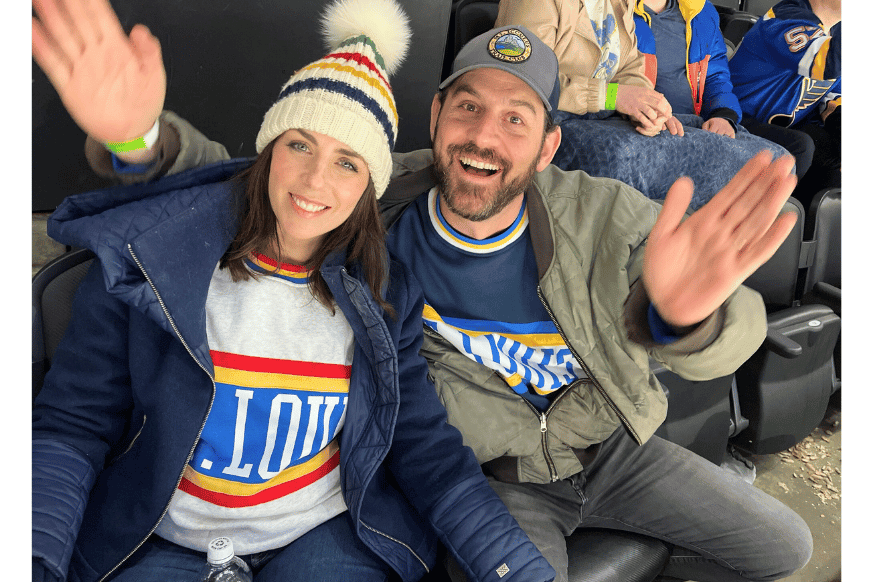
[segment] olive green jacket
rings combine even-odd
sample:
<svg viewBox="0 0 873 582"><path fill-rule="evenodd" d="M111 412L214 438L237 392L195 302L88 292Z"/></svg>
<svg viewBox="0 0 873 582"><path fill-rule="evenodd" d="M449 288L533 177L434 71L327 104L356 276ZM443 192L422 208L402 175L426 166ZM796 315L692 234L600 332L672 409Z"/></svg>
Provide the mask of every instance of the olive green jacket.
<svg viewBox="0 0 873 582"><path fill-rule="evenodd" d="M452 424L459 428L482 465L499 458L510 463L515 480L542 483L565 478L582 470L580 450L605 440L621 423L642 445L666 418L666 397L650 367L649 356L681 376L696 381L732 374L762 343L766 334L766 316L760 294L742 286L716 311L689 334L666 346L653 343L646 316L649 301L639 280L646 238L656 219L661 206L617 180L590 177L583 172L565 172L552 165L536 175L533 185L526 194L530 231L539 272L539 295L565 341L589 377L564 387L543 414L512 390L498 374L461 353L426 326L422 351L430 363L431 374ZM429 149L395 156L394 179L380 202L389 227L405 207L434 184L430 168L432 155Z"/></svg>

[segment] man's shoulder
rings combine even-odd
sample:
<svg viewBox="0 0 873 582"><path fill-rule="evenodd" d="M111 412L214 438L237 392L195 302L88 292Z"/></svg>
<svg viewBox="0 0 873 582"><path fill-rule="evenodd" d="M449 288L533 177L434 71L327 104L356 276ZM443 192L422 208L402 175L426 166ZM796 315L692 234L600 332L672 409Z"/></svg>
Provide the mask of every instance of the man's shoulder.
<svg viewBox="0 0 873 582"><path fill-rule="evenodd" d="M384 226L387 230L392 226L407 207L421 194L428 191L436 184L431 167L433 163L433 155L431 149L424 149L405 153L392 153L393 163L393 168L390 182L385 192L379 200L379 207Z"/></svg>
<svg viewBox="0 0 873 582"><path fill-rule="evenodd" d="M596 204L613 200L617 198L633 203L646 205L657 204L632 187L616 179L592 176L581 170L563 170L550 163L543 171L536 174L534 183L546 201L559 201L563 199L583 200L587 203Z"/></svg>
<svg viewBox="0 0 873 582"><path fill-rule="evenodd" d="M659 202L649 199L632 187L615 179L591 176L581 170L565 171L551 165L535 176L534 189L539 192L556 228L580 236L593 230L603 229L623 236L629 233L648 233L656 219L661 207Z"/></svg>

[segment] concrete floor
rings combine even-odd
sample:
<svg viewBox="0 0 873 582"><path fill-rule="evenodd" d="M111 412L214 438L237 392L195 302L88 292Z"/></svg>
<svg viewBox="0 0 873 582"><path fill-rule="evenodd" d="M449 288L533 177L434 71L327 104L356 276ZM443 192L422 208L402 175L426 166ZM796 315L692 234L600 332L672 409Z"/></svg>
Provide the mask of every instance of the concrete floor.
<svg viewBox="0 0 873 582"><path fill-rule="evenodd" d="M753 456L749 458L756 467L756 486L785 503L800 515L810 527L814 542L814 553L806 567L784 580L784 582L836 582L841 580L841 485L842 463L841 420L841 395L839 391L832 399L824 420L808 437L787 451L778 454Z"/></svg>

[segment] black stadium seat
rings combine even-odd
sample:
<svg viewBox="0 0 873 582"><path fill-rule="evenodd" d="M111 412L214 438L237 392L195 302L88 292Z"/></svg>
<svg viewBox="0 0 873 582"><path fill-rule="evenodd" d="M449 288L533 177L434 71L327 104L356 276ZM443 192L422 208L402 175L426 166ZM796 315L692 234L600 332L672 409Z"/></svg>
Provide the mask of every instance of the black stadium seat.
<svg viewBox="0 0 873 582"><path fill-rule="evenodd" d="M831 308L837 315L841 317L841 188L833 188L820 191L811 202L805 228L805 239L814 249L810 254L803 287L802 304L822 304ZM838 339L834 352L834 393L841 388L841 339Z"/></svg>
<svg viewBox="0 0 873 582"><path fill-rule="evenodd" d="M733 52L731 49L735 50L739 45L743 37L759 18L756 15L740 10L717 5L716 8L719 14L720 20L720 27L729 50L729 59Z"/></svg>
<svg viewBox="0 0 873 582"><path fill-rule="evenodd" d="M757 16L763 16L770 8L776 4L779 0L742 0L742 10Z"/></svg>
<svg viewBox="0 0 873 582"><path fill-rule="evenodd" d="M809 294L817 284L825 284L836 289L841 289L841 188L833 188L820 191L811 202L805 225L804 239L814 243L814 252L810 253L809 266L805 277L803 289L804 294Z"/></svg>
<svg viewBox="0 0 873 582"><path fill-rule="evenodd" d="M804 439L824 418L834 382L833 352L840 332L841 320L830 307L819 303L802 304L797 300L799 275L810 249L803 239L805 213L800 202L791 197L786 204L786 211L798 213L798 220L792 232L774 256L744 283L762 294L768 312L768 332L763 346L737 370L736 375L740 412L749 420L749 426L730 441L740 449L755 454L770 454L785 450Z"/></svg>
<svg viewBox="0 0 873 582"><path fill-rule="evenodd" d="M46 264L32 278L32 381L34 401L42 386L44 377L50 366L55 350L64 334L71 315L73 297L82 279L92 263L95 256L90 250L80 249L62 255Z"/></svg>

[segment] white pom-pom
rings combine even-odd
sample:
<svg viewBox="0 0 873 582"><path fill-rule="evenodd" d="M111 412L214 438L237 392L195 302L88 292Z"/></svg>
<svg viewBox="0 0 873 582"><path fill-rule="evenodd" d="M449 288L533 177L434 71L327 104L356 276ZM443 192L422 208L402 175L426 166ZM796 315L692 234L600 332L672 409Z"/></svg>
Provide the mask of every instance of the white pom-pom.
<svg viewBox="0 0 873 582"><path fill-rule="evenodd" d="M334 49L343 41L350 37L364 34L372 39L384 61L386 70L390 76L398 69L406 55L411 35L411 31L407 15L395 0L335 0L325 11L321 18L321 26L329 51Z"/></svg>

